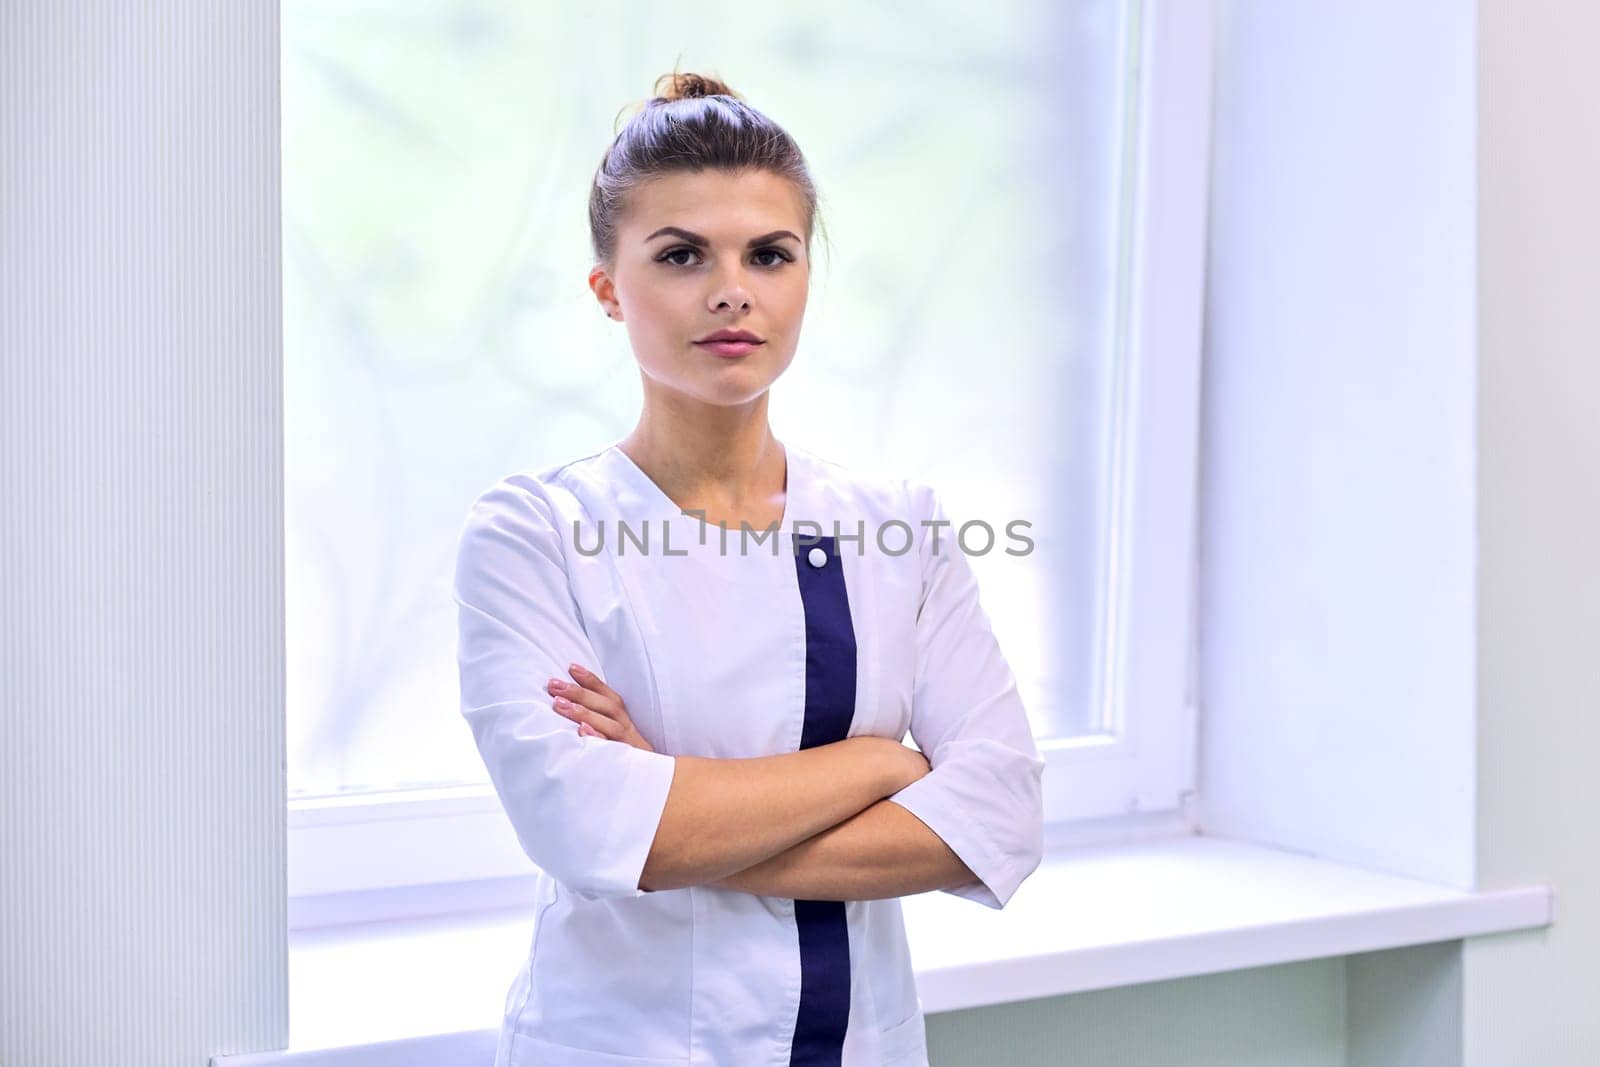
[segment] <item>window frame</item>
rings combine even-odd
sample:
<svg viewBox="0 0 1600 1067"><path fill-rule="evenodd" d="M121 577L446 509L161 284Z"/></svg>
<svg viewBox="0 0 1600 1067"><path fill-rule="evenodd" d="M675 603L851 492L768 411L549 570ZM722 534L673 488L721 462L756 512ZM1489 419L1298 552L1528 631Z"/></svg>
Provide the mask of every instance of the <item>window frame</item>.
<svg viewBox="0 0 1600 1067"><path fill-rule="evenodd" d="M1043 781L1046 824L1066 838L1066 822L1160 813L1175 813L1191 831L1197 760L1196 655L1197 523L1201 368L1215 13L1214 3L1144 0L1136 77L1138 122L1123 226L1127 284L1119 286L1117 357L1119 406L1109 522L1111 557L1099 572L1106 577L1107 683L1100 702L1110 726L1106 732L1039 742L1047 767Z"/></svg>
<svg viewBox="0 0 1600 1067"><path fill-rule="evenodd" d="M1123 202L1119 207L1124 283L1116 287L1117 417L1107 513L1111 533L1106 567L1106 685L1098 697L1112 727L1104 733L1038 741L1047 766L1043 782L1047 840L1056 846L1109 838L1127 840L1193 832L1197 716L1194 697L1196 552L1201 357L1215 16L1214 0L1138 0L1137 70L1130 76L1137 135L1124 146ZM490 784L289 800L287 886L290 929L519 905L536 877Z"/></svg>

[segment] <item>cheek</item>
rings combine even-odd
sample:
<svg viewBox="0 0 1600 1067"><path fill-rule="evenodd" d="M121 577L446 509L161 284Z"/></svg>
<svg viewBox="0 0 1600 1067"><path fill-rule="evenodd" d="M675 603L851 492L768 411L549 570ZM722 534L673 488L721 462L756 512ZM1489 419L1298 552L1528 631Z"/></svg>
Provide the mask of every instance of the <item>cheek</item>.
<svg viewBox="0 0 1600 1067"><path fill-rule="evenodd" d="M633 302L633 311L641 326L650 331L658 331L668 325L672 316L673 302L661 286L650 286L635 295Z"/></svg>
<svg viewBox="0 0 1600 1067"><path fill-rule="evenodd" d="M635 298L630 309L631 335L637 346L652 349L671 347L684 331L684 313L680 303L671 299L670 295L657 288Z"/></svg>
<svg viewBox="0 0 1600 1067"><path fill-rule="evenodd" d="M650 377L667 384L680 384L688 380L684 377L694 365L689 341L693 328L691 316L686 315L681 301L673 300L658 287L648 296L636 300L628 321L630 342L635 359Z"/></svg>
<svg viewBox="0 0 1600 1067"><path fill-rule="evenodd" d="M804 310L809 292L804 276L789 276L769 286L763 294L763 298L770 308L779 318L792 319Z"/></svg>

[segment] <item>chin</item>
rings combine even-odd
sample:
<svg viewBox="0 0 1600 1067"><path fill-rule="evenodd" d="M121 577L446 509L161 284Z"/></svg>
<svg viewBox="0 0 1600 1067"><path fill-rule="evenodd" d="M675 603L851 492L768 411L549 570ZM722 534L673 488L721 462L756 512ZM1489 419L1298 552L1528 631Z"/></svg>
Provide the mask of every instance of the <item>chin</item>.
<svg viewBox="0 0 1600 1067"><path fill-rule="evenodd" d="M747 404L757 399L770 388L771 382L766 382L758 387L750 388L740 388L732 387L703 389L695 391L692 395L703 402L715 406L734 407Z"/></svg>
<svg viewBox="0 0 1600 1067"><path fill-rule="evenodd" d="M680 391L707 403L730 405L745 403L763 394L770 388L776 376L771 374L768 368L749 366L729 366L715 369L710 373L696 374L680 380L677 387Z"/></svg>

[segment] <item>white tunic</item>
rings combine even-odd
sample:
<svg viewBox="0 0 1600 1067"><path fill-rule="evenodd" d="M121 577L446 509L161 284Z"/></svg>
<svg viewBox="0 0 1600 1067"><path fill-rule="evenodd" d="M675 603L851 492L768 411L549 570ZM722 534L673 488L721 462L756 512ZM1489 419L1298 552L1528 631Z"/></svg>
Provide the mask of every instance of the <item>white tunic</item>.
<svg viewBox="0 0 1600 1067"><path fill-rule="evenodd" d="M650 892L637 887L667 799L676 756L757 758L867 734L903 740L908 728L933 769L891 797L939 835L979 879L945 891L999 909L1042 859L1041 761L1018 692L979 600L976 579L934 490L913 481L864 478L796 446L787 446L786 512L776 532L741 537L683 512L616 444L578 460L506 477L477 497L462 528L455 572L462 710L523 849L540 870L530 955L509 989L495 1067L661 1067L683 1065L908 1067L927 1064L923 1019L898 899L809 902L705 886ZM655 752L585 735L552 708L547 679L569 679L569 662L592 669L620 694L636 727Z"/></svg>

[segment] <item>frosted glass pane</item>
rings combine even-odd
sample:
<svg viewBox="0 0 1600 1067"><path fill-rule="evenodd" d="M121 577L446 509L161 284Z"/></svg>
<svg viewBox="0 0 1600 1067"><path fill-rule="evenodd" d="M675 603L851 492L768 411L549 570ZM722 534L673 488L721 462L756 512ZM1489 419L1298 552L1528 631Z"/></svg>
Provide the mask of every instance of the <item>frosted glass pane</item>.
<svg viewBox="0 0 1600 1067"><path fill-rule="evenodd" d="M813 290L795 363L773 388L771 417L778 436L843 463L933 482L958 518L981 518L1000 531L1015 517L1031 521L1032 555L975 557L987 603L1042 738L1096 729L1104 522L1131 30L1123 3L575 5L284 0L282 52L290 795L301 796L485 781L482 764L459 717L450 572L458 527L473 496L504 474L586 454L627 433L640 410L639 381L623 325L604 317L587 289L586 193L621 107L642 99L670 68L716 73L792 132L812 164L832 247L813 246Z"/></svg>

